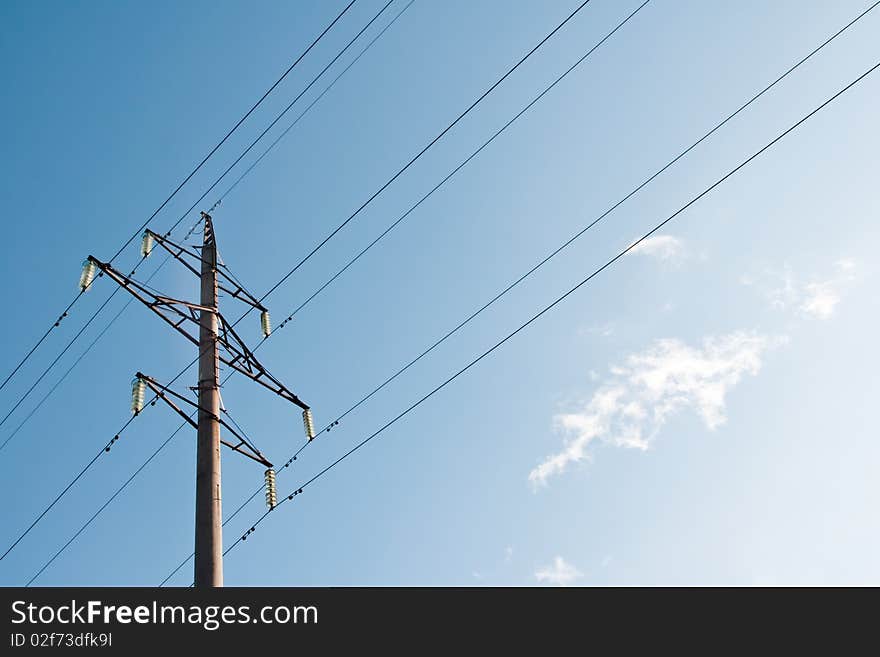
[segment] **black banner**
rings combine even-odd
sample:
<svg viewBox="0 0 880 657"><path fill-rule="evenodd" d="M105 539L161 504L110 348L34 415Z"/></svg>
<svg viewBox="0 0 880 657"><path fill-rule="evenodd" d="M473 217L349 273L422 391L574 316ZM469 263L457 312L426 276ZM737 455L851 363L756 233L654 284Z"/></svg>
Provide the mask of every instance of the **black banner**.
<svg viewBox="0 0 880 657"><path fill-rule="evenodd" d="M556 652L566 642L584 643L581 651L599 647L593 641L613 639L617 650L653 642L695 643L708 634L725 645L748 643L747 637L795 637L831 628L833 615L845 612L849 630L860 626L857 592L836 590L696 589L376 588L228 588L213 590L125 588L1 588L3 626L0 654L14 655L24 651L86 649L128 654L191 647L251 653L264 648L317 649L322 654L354 645L382 647L408 647L419 652L441 645L466 648L478 639L493 645L516 644L524 640Z"/></svg>

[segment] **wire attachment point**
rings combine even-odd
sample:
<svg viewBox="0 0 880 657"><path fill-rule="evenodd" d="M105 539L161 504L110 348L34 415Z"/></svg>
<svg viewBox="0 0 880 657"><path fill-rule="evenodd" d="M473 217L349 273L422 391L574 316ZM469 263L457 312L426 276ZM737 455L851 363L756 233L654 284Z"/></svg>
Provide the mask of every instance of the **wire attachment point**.
<svg viewBox="0 0 880 657"><path fill-rule="evenodd" d="M265 471L265 483L266 491L265 495L267 507L271 510L277 505L276 474L274 469L270 468Z"/></svg>
<svg viewBox="0 0 880 657"><path fill-rule="evenodd" d="M304 427L307 438L310 441L315 438L315 434L313 418L312 413L310 409L305 409L302 414Z"/></svg>
<svg viewBox="0 0 880 657"><path fill-rule="evenodd" d="M144 408L145 398L146 384L140 376L136 376L132 381L131 392L132 392L131 405L131 410L134 415L138 415Z"/></svg>
<svg viewBox="0 0 880 657"><path fill-rule="evenodd" d="M155 244L155 240L151 231L148 229L143 233L141 247L140 251L142 258L148 257L151 253Z"/></svg>
<svg viewBox="0 0 880 657"><path fill-rule="evenodd" d="M93 281L96 273L96 264L90 257L83 262L83 266L79 282L79 287L82 293L84 292L89 288Z"/></svg>

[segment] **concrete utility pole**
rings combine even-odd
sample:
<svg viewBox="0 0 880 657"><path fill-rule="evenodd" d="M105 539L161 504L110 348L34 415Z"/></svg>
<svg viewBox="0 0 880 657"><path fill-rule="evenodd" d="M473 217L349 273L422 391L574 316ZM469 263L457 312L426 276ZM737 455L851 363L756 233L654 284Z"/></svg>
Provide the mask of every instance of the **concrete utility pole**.
<svg viewBox="0 0 880 657"><path fill-rule="evenodd" d="M221 445L264 466L266 502L271 511L277 504L274 466L247 437L233 420L233 427L221 417L219 366L222 361L233 372L250 379L267 390L302 409L303 424L308 441L316 437L311 409L262 365L233 327L239 322L228 323L218 309L218 292L261 313L260 324L264 339L270 337L271 325L268 309L239 283L218 260L216 240L210 214L201 212L204 229L203 245L200 254L191 247L173 243L168 237L146 229L140 249L142 258L148 257L156 244L200 279L200 302L196 304L161 294L128 276L90 255L84 264L79 285L83 291L88 288L99 270L138 300L198 348L198 399L195 403L190 396L176 391L139 371L132 382L132 414L137 415L144 409L148 389L155 395L149 403L163 401L197 432L195 539L194 585L198 587L223 587L223 567L221 471ZM221 437L221 425L226 437ZM185 407L195 408L191 413Z"/></svg>
<svg viewBox="0 0 880 657"><path fill-rule="evenodd" d="M194 583L196 587L223 587L220 427L218 326L217 248L210 214L202 213L204 228L201 268L201 287L199 324L198 408L196 483L195 544Z"/></svg>

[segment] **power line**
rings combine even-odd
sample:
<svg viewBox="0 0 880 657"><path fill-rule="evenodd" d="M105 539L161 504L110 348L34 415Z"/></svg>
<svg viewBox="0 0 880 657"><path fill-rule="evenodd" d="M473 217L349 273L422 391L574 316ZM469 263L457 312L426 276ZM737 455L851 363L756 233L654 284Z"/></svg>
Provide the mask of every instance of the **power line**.
<svg viewBox="0 0 880 657"><path fill-rule="evenodd" d="M313 481L314 481L315 478L317 478L317 476L320 476L324 473L322 472L327 472L325 471L327 470L323 471L320 473L318 474L320 475L318 475L314 478L308 481L305 485L307 485L311 483ZM637 241L637 243L633 245L630 247L629 246L630 250L632 248L637 244L639 243ZM328 467L332 467L335 465L335 464L339 462L338 460L337 462L335 462L334 464L330 464L332 465ZM642 238L643 239L644 239L649 235L652 233L649 233L649 234ZM622 255L624 255L622 253L618 255L617 258L618 258ZM756 155L760 154L760 152L758 153L754 156L752 157L758 156ZM347 456L348 455L346 455L341 458L345 458ZM872 68L872 70L868 72L869 73L874 70ZM806 119L807 118L808 118L810 117L805 117L805 119L802 120L802 121ZM783 135L779 137L782 138L780 137L784 136L785 133L783 133ZM658 226L658 228L653 229L656 230L660 227ZM727 175L730 175L734 172L730 172L732 173ZM396 420L398 418L395 418L395 422ZM870 8L873 9L873 6ZM877 66L873 67L876 68L876 67ZM865 74L866 76L867 74L867 73ZM859 80L855 81L858 82L858 81ZM821 109L821 108L822 107L818 108ZM772 145L772 141L771 144L769 144ZM613 261L614 260L610 261L613 262ZM797 126L792 126L795 127ZM670 219L672 218L671 216ZM508 336L511 337L513 336ZM866 11L865 13L867 13ZM841 91L840 93L842 93ZM828 102L830 102L829 100ZM817 109L816 111L818 111ZM777 139L779 139L778 137ZM718 184L717 182L716 184ZM708 189L707 191L709 191ZM652 232L654 232L653 230ZM629 250L628 248L627 250ZM609 262L608 264L610 264ZM608 266L607 264L606 266ZM597 271L596 273L598 273ZM444 383L443 385L445 385ZM419 403L421 403L420 401ZM357 449L356 447L355 449ZM339 459L341 460L343 459ZM863 75L863 77L864 77L864 76ZM774 82L774 84L775 84L775 83ZM853 82L853 84L854 84L854 83ZM772 86L772 85L771 84L771 86ZM844 89L844 91L845 91L845 90ZM832 99L833 101L833 98ZM720 127L720 126L719 125L719 127ZM792 129L793 129L793 128L792 127ZM791 129L790 128L790 130L791 130ZM707 136L708 136L708 135L707 134ZM766 148L766 147L765 146L765 148ZM741 166L742 166L742 165L741 164ZM734 171L735 171L735 170L734 169ZM723 180L723 179L722 178L722 180ZM719 180L719 182L720 182L720 181ZM711 188L710 187L710 189L711 189ZM704 191L704 193L705 193L705 192ZM695 198L695 200L696 200L696 199ZM683 209L684 209L684 208L683 207ZM668 221L668 220L667 219L667 221ZM665 222L664 221L664 223L665 223ZM640 241L641 241L641 240L640 239ZM625 253L625 252L624 251L624 253ZM616 259L616 258L615 257L615 259ZM601 271L601 270L600 269L600 271ZM594 275L595 275L595 274L594 273ZM573 290L572 289L572 291L573 291ZM549 308L548 307L548 309L549 309ZM543 312L543 311L542 310L542 312ZM500 346L500 345L499 344L499 346ZM494 348L493 347L493 349L494 349ZM474 364L475 364L475 363L474 362ZM468 365L468 367L469 367L469 366ZM433 393L432 392L432 394L433 394ZM408 412L408 411L407 410L407 412ZM384 429L384 428L383 427L383 429ZM369 440L369 439L368 438L368 440ZM359 446L358 445L358 447L359 447ZM329 469L330 468L328 468L328 469ZM768 145L768 146L769 146L769 145Z"/></svg>
<svg viewBox="0 0 880 657"><path fill-rule="evenodd" d="M343 413L332 423L318 434L329 430L468 324L597 224L735 117L853 25L879 4L879 0L793 65L782 74L660 168L595 219L571 237L450 330L387 378ZM414 210L432 193L438 189L438 185L412 207L395 223L362 251L280 324L277 330L281 329L314 297L345 270L401 220ZM583 59L582 57L530 104L445 178L440 184L447 180L502 131L579 64ZM236 514L262 491L261 486L233 513Z"/></svg>
<svg viewBox="0 0 880 657"><path fill-rule="evenodd" d="M154 211L113 256L108 262L112 263L121 253L177 194L213 155L286 77L293 69L323 37L342 17L357 0L351 0L348 4L321 33L294 61L260 98L236 123L189 174L182 180L174 190ZM1 391L50 334L54 328L58 327L63 319L68 316L69 312L83 294L82 289L60 315L58 319L53 323L0 385Z"/></svg>
<svg viewBox="0 0 880 657"><path fill-rule="evenodd" d="M393 0L389 0L373 17L301 91L251 143L214 182L171 227L169 233L175 229L183 219L203 201L207 196L251 150L286 114L294 105L326 72L384 12L392 4Z"/></svg>
<svg viewBox="0 0 880 657"><path fill-rule="evenodd" d="M876 2L801 59L690 145L612 206L596 219L551 253L451 330L363 397L317 435L328 431L346 416L355 410L471 321L591 228L651 182L780 82L877 6L880 2ZM225 520L224 525L234 517L263 490L264 486L260 486ZM582 57L530 104L523 111L536 101L576 67L583 59ZM288 468L303 449L310 443L305 443L278 471ZM192 553L159 585L163 585L192 558ZM290 318L287 319L276 330L282 329ZM415 209L416 205L407 212Z"/></svg>
<svg viewBox="0 0 880 657"><path fill-rule="evenodd" d="M53 329L59 326L63 319L67 317L69 312L85 290L81 290L69 304L54 323L49 326L49 327L34 345L6 377L0 386L1 391L49 335Z"/></svg>
<svg viewBox="0 0 880 657"><path fill-rule="evenodd" d="M584 0L575 10L525 55L497 81L479 97L447 127L415 156L386 183L320 245L309 254L306 259L310 257L327 241L346 224L350 221L364 208L408 168L468 113L508 77L524 62L577 14L591 0ZM295 269L287 274L259 299L262 301L278 288L305 260L303 260ZM198 356L167 384L169 385L173 383L198 361ZM246 317L252 309L249 309L231 325L234 326ZM257 348L264 343L260 342Z"/></svg>
<svg viewBox="0 0 880 657"><path fill-rule="evenodd" d="M295 310L279 325L277 330L281 329L309 302L346 270L368 250L406 217L488 145L518 118L537 102L557 84L614 34L649 2L646 0L595 45L573 65L546 88L530 103L465 160L378 237L372 242ZM434 344L412 361L386 380L319 433L318 436L329 430L346 416L364 403L410 367L461 328L501 296L501 295L488 304ZM260 486L224 521L224 525L234 517L263 490L265 486ZM291 465L305 447L311 443L306 443L279 469L279 473ZM159 585L162 586L193 557L192 553ZM262 341L255 349L261 347Z"/></svg>
<svg viewBox="0 0 880 657"><path fill-rule="evenodd" d="M102 455L110 450L137 415L132 415L114 435L114 436L86 465L74 478L32 522L27 528L7 549L0 557L0 562L30 533L42 519L93 465ZM7 439L7 443L34 414L61 383L122 314L131 301L130 299L102 330L44 397ZM155 276L170 256L165 259L152 273L148 280Z"/></svg>
<svg viewBox="0 0 880 657"><path fill-rule="evenodd" d="M800 126L880 67L880 60L869 69L799 120L713 183L608 261L540 311L444 381L334 461L307 480L286 497L280 499L277 505L264 513L252 524L250 529L224 551L224 557L240 543L244 541L268 515L286 501L291 501L307 487L383 432L518 334L616 262L732 176Z"/></svg>
<svg viewBox="0 0 880 657"><path fill-rule="evenodd" d="M318 80L384 12L388 7L392 4L393 0L389 0L379 11L347 44L312 80L294 99L269 125L238 157L225 171L202 195L186 212L182 214L179 218L166 233L166 236L170 234L191 211L203 200L268 132ZM62 351L43 372L40 376L16 403L4 418L0 419L0 425L1 427L12 414L27 398L63 356L73 345L82 334L91 324L108 304L119 290L117 287L111 294L71 340ZM17 428L0 446L1 451L11 439L18 431ZM50 396L57 386L57 383L49 392ZM146 256L143 256L140 262L142 263ZM187 233L187 237L191 234L192 230ZM111 260L118 256L119 251ZM324 33L331 28L328 26ZM352 5L351 2L346 9ZM167 262L167 257L163 262ZM131 270L133 275L135 270ZM24 421L29 419L30 415ZM46 400L44 399L40 405Z"/></svg>
<svg viewBox="0 0 880 657"><path fill-rule="evenodd" d="M233 183L226 191L222 193L211 209L220 205L225 198L236 188L269 153L312 108L316 104L328 93L340 78L361 59L361 58L375 43L409 8L416 0L410 0L394 17L357 55L310 103L296 118L261 154Z"/></svg>
<svg viewBox="0 0 880 657"><path fill-rule="evenodd" d="M416 154L413 158L366 201L351 215L317 246L289 272L285 275L258 299L261 303L276 290L308 259L315 253L397 178L413 163L454 126L462 118L475 107L536 51L588 4L591 0L584 0L581 4L536 45L529 51L500 78L479 97L437 136ZM233 327L237 325L253 311L254 307L250 307L230 325ZM198 361L200 354L183 369L172 381L178 378ZM256 351L268 338L264 337L252 351Z"/></svg>
<svg viewBox="0 0 880 657"><path fill-rule="evenodd" d="M108 262L112 262L147 226L150 222L210 158L273 91L344 15L353 6L357 0L351 0L343 9L293 62L262 96L258 100L236 123L217 144L211 150L196 167L178 186L175 190L131 236Z"/></svg>
<svg viewBox="0 0 880 657"><path fill-rule="evenodd" d="M547 94L551 90L581 64L596 50L609 39L643 8L647 5L650 0L646 0L633 11L557 78L482 144L396 220L353 257L340 269L307 298L280 324L279 328L289 321L336 280L356 262L401 223L455 175Z"/></svg>
<svg viewBox="0 0 880 657"><path fill-rule="evenodd" d="M258 495L265 489L265 484L258 488L243 502L237 507L235 511L226 518L223 522L224 527L235 517ZM193 558L195 553L194 552L189 554L178 566L173 569L159 585L159 588L163 586L182 568ZM309 441L300 447L285 463L278 471L279 473L284 469L288 468L298 457L305 448L314 441ZM316 434L315 439L327 430L325 429Z"/></svg>
<svg viewBox="0 0 880 657"><path fill-rule="evenodd" d="M98 308L55 358L43 371L28 389L20 396L18 400L0 421L0 426L2 426L24 401L25 401L52 369L73 345L76 341L85 331L98 315L112 300L118 289L112 292ZM13 436L11 434L0 446L0 450L4 449Z"/></svg>
<svg viewBox="0 0 880 657"><path fill-rule="evenodd" d="M43 405L61 384L119 318L129 306L133 299L129 299L104 327L90 344L76 359L73 363L61 376L28 414L10 434L0 446L0 452L4 448ZM110 301L119 288L117 288L99 308L90 319L70 341L58 356L46 369L3 419L0 423L1 426L16 409L29 395L85 330L94 319ZM158 273L171 257L167 255L144 282L146 286ZM146 260L144 255L139 264Z"/></svg>
<svg viewBox="0 0 880 657"><path fill-rule="evenodd" d="M44 404L98 342L108 331L131 304L134 299L129 299L102 329L93 340L53 385L34 407L16 427L7 438L3 445L12 439L36 413Z"/></svg>
<svg viewBox="0 0 880 657"><path fill-rule="evenodd" d="M772 83L771 85L766 88L765 89L765 90L761 92L751 100L748 103L738 110L732 115L726 119L724 121L711 131L692 146L684 152L686 153L689 150L695 146L701 141L707 137L713 132L719 128L725 123L731 119L734 115L738 113L752 102L759 96L763 94L766 90L775 85L776 83L787 75L804 61L811 56L825 45L829 42L830 42L830 40L834 38L842 32L844 30L842 30L839 32L830 39L823 44L823 46L821 46L815 50L809 55L800 62L793 67L779 78L778 78L776 82ZM659 227L657 227L650 233L642 238L642 240L640 240L627 249L628 250L629 250L635 246L641 241L645 239L651 234L655 231L659 229ZM311 483L313 481L319 476L321 476L325 471L326 473L326 469L320 473L314 478L310 480L304 485L307 485ZM240 511L243 506L241 507L239 507L238 511L236 511L233 515L228 518L227 519L227 523L233 516ZM680 155L671 162L670 161L670 165L675 161L685 154L683 153ZM328 467L332 467L337 463L343 459L340 459L339 460L330 466ZM618 258L621 257L622 254L619 254L615 259L610 262L612 262ZM849 27L849 25L852 25L855 21L855 20L859 20L857 19L853 20L847 27ZM641 188L651 180L649 179L650 180L645 183L644 183L639 187ZM660 172L662 172L662 168L661 171L657 174L650 179L654 179L652 178L657 176L656 175L659 175ZM495 348L494 346L492 350L489 351L495 350L494 349L498 347L497 346L501 346L499 345L501 344L497 345L496 346ZM394 418L396 419L391 422L393 422L400 418L399 417L403 417L401 416L397 417L399 418ZM774 143L775 143L776 140L774 140L774 142L771 142L771 143L768 147ZM549 310L549 308L547 309L544 311L543 310L541 314L544 314L542 313L547 311L546 310ZM345 458L349 455L347 454L341 458ZM780 138L786 134L788 133L782 133L784 134L780 136ZM255 492L255 495L258 494L260 489L259 488L256 494ZM254 495L251 496L248 501L254 497ZM874 7L875 6L876 6L876 2L875 5L870 8L868 11ZM756 156L761 153L760 152L754 156L752 157L756 157ZM472 363L472 364L468 366L468 368L473 364L475 364L475 362ZM506 342L506 339L510 339L508 338L513 336L511 335L512 336L507 336L509 337L505 339ZM385 430L383 429L388 427L382 427L384 428L379 431ZM358 449L361 446L359 446L354 449ZM693 199L695 200L690 203L692 203L698 199ZM731 175L733 173L732 171L730 175L729 173L728 176ZM595 274L599 272L598 271L597 272L593 274L593 275L597 275ZM405 412L410 412L408 411L413 409L407 409L409 410ZM611 263L609 263L605 265L607 266ZM530 322L535 319L537 318L533 318L533 320L529 320L531 321ZM744 166L745 162L743 165L741 165L739 166ZM463 373L464 370L459 373ZM354 450L353 451L348 454L353 453ZM417 404L422 402L421 401L417 403ZM487 354L489 353L485 354L483 355L489 355ZM763 148L761 152L764 150ZM518 329L518 331L522 329ZM434 394L433 392L430 394ZM570 290L569 295L571 292ZM164 581L167 581L167 577L166 580ZM860 15L859 19L861 17ZM790 128L789 132L791 130ZM683 207L682 211L684 209ZM679 213L681 211L680 209ZM601 269L599 270L600 272L601 270ZM525 328L523 327L522 327L520 328ZM439 390L438 388L437 392ZM300 489L299 489L297 490L302 490ZM186 563L186 561L183 562ZM863 13L868 13L866 12ZM779 138L776 139L778 140ZM766 146L765 149L767 148ZM669 166L668 164L667 167ZM664 169L666 168L665 166ZM733 171L735 172L736 170ZM716 185L718 184L717 182ZM705 191L704 194L706 193ZM670 219L672 218L671 216ZM865 14L861 14L863 15ZM844 29L846 29L845 27ZM806 118L808 118L807 116ZM795 125L794 127L796 127ZM707 191L709 191L708 189ZM673 216L675 216L674 214ZM458 376L457 374L456 376ZM445 385L444 383L443 385ZM424 401L423 399L422 401ZM388 426L390 426L389 424ZM375 433L374 435L376 435ZM305 447L304 445L303 447ZM558 304L558 301L557 302ZM372 439L372 436L371 437ZM163 583L164 585L164 582Z"/></svg>
<svg viewBox="0 0 880 657"><path fill-rule="evenodd" d="M467 114L474 108L521 65L557 32L590 2L590 0L584 0L581 4L536 45L529 51L500 78L482 94L465 110L451 123L423 148L403 167L365 202L351 215L317 246L289 272L283 276L281 280L274 285L259 299L262 302L264 300L279 287L303 264L313 255L337 233L360 213L371 202L389 186L413 164L417 160L438 141ZM236 325L250 313L252 309L250 309L246 312L233 323L232 326ZM184 369L174 380L175 380L194 364L199 359L197 358ZM279 119L282 114L292 107L292 102L272 124L273 126ZM390 3L385 5L379 13L381 14ZM343 50L347 49L354 41L353 39ZM256 144L256 140L248 148L245 152L251 148ZM370 24L375 21L379 14L370 21ZM342 53L332 60L335 62ZM316 77L309 86L309 87L318 79ZM92 321L97 314L96 312L90 321ZM329 68L329 66L323 70L321 74ZM119 290L115 290L111 295L116 293ZM175 226L179 224L180 220L179 219ZM363 33L362 29L358 36ZM4 421L0 421L1 426ZM231 170L231 166L227 171ZM81 333L85 327L79 332ZM30 394L29 390L26 394ZM17 404L13 409L17 408ZM45 376L45 373L40 377ZM650 0L646 0L646 3ZM301 95L296 98L299 98ZM352 0L353 4L354 0ZM263 134L265 134L265 130ZM87 322L86 326L88 326Z"/></svg>
<svg viewBox="0 0 880 657"><path fill-rule="evenodd" d="M261 302L279 287L319 250L329 241L399 177L413 164L483 100L572 19L591 1L585 0L560 23L463 111L445 128L427 144L347 218L322 240L270 289L260 298Z"/></svg>
<svg viewBox="0 0 880 657"><path fill-rule="evenodd" d="M165 447L175 436L186 423L182 423L150 456L113 494L74 534L30 579L25 586L30 586L60 555L100 514L131 482Z"/></svg>
<svg viewBox="0 0 880 657"><path fill-rule="evenodd" d="M337 418L338 422L355 410L461 329L591 229L720 129L861 19L880 4L879 0L864 11L789 68L783 73L670 160L592 221L577 232L479 308L388 378L381 384ZM581 58L472 154L360 252L301 304L278 327L279 331L288 322L307 304L344 272L365 253L413 211L511 124L581 62Z"/></svg>
<svg viewBox="0 0 880 657"><path fill-rule="evenodd" d="M112 446L120 437L137 415L132 415L122 426L116 433L112 439L103 447L96 454L53 500L37 517L28 527L7 549L0 557L1 562L39 522L76 483L94 464L105 452L109 452Z"/></svg>

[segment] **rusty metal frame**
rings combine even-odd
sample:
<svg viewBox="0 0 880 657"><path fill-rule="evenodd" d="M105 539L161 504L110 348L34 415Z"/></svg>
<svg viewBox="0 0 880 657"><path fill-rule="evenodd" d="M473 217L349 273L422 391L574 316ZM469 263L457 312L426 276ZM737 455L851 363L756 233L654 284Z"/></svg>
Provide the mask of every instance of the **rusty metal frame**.
<svg viewBox="0 0 880 657"><path fill-rule="evenodd" d="M221 359L224 363L288 401L298 406L305 411L310 407L288 389L263 366L222 314L218 312L219 326L218 341L232 357L231 359Z"/></svg>
<svg viewBox="0 0 880 657"><path fill-rule="evenodd" d="M273 467L272 463L248 440L234 429L221 417L216 416L196 403L166 386L160 384L154 379L138 371L135 376L141 380L153 391L157 398L161 399L195 429L199 428L197 423L178 406L169 396L206 413L221 424L228 432L237 438L239 442L235 444L226 440L221 437L220 442L229 448L269 468Z"/></svg>
<svg viewBox="0 0 880 657"><path fill-rule="evenodd" d="M199 317L198 313L202 311L215 312L215 309L156 294L138 282L116 270L112 266L89 255L89 261L93 262L99 269L115 282L150 309L190 341L198 347L199 340L181 327L187 321L191 321L198 327ZM165 313L169 312L176 317L178 321L175 321Z"/></svg>
<svg viewBox="0 0 880 657"><path fill-rule="evenodd" d="M267 311L264 305L223 270L226 266L222 265L217 268L217 273L230 287L218 282L218 289L232 297L260 311ZM174 242L148 229L145 231L150 234L158 244L196 276L200 278L200 271L182 257L184 253L200 263L201 255L196 252Z"/></svg>
<svg viewBox="0 0 880 657"><path fill-rule="evenodd" d="M305 410L310 409L307 405L270 373L247 346L231 325L216 308L211 308L164 296L159 296L138 282L116 270L109 264L89 256L90 260L104 273L169 324L196 346L200 346L198 338L182 327L188 320L197 328L199 324L199 312L204 311L217 313L220 329L216 340L228 355L220 354L220 361L286 400Z"/></svg>

